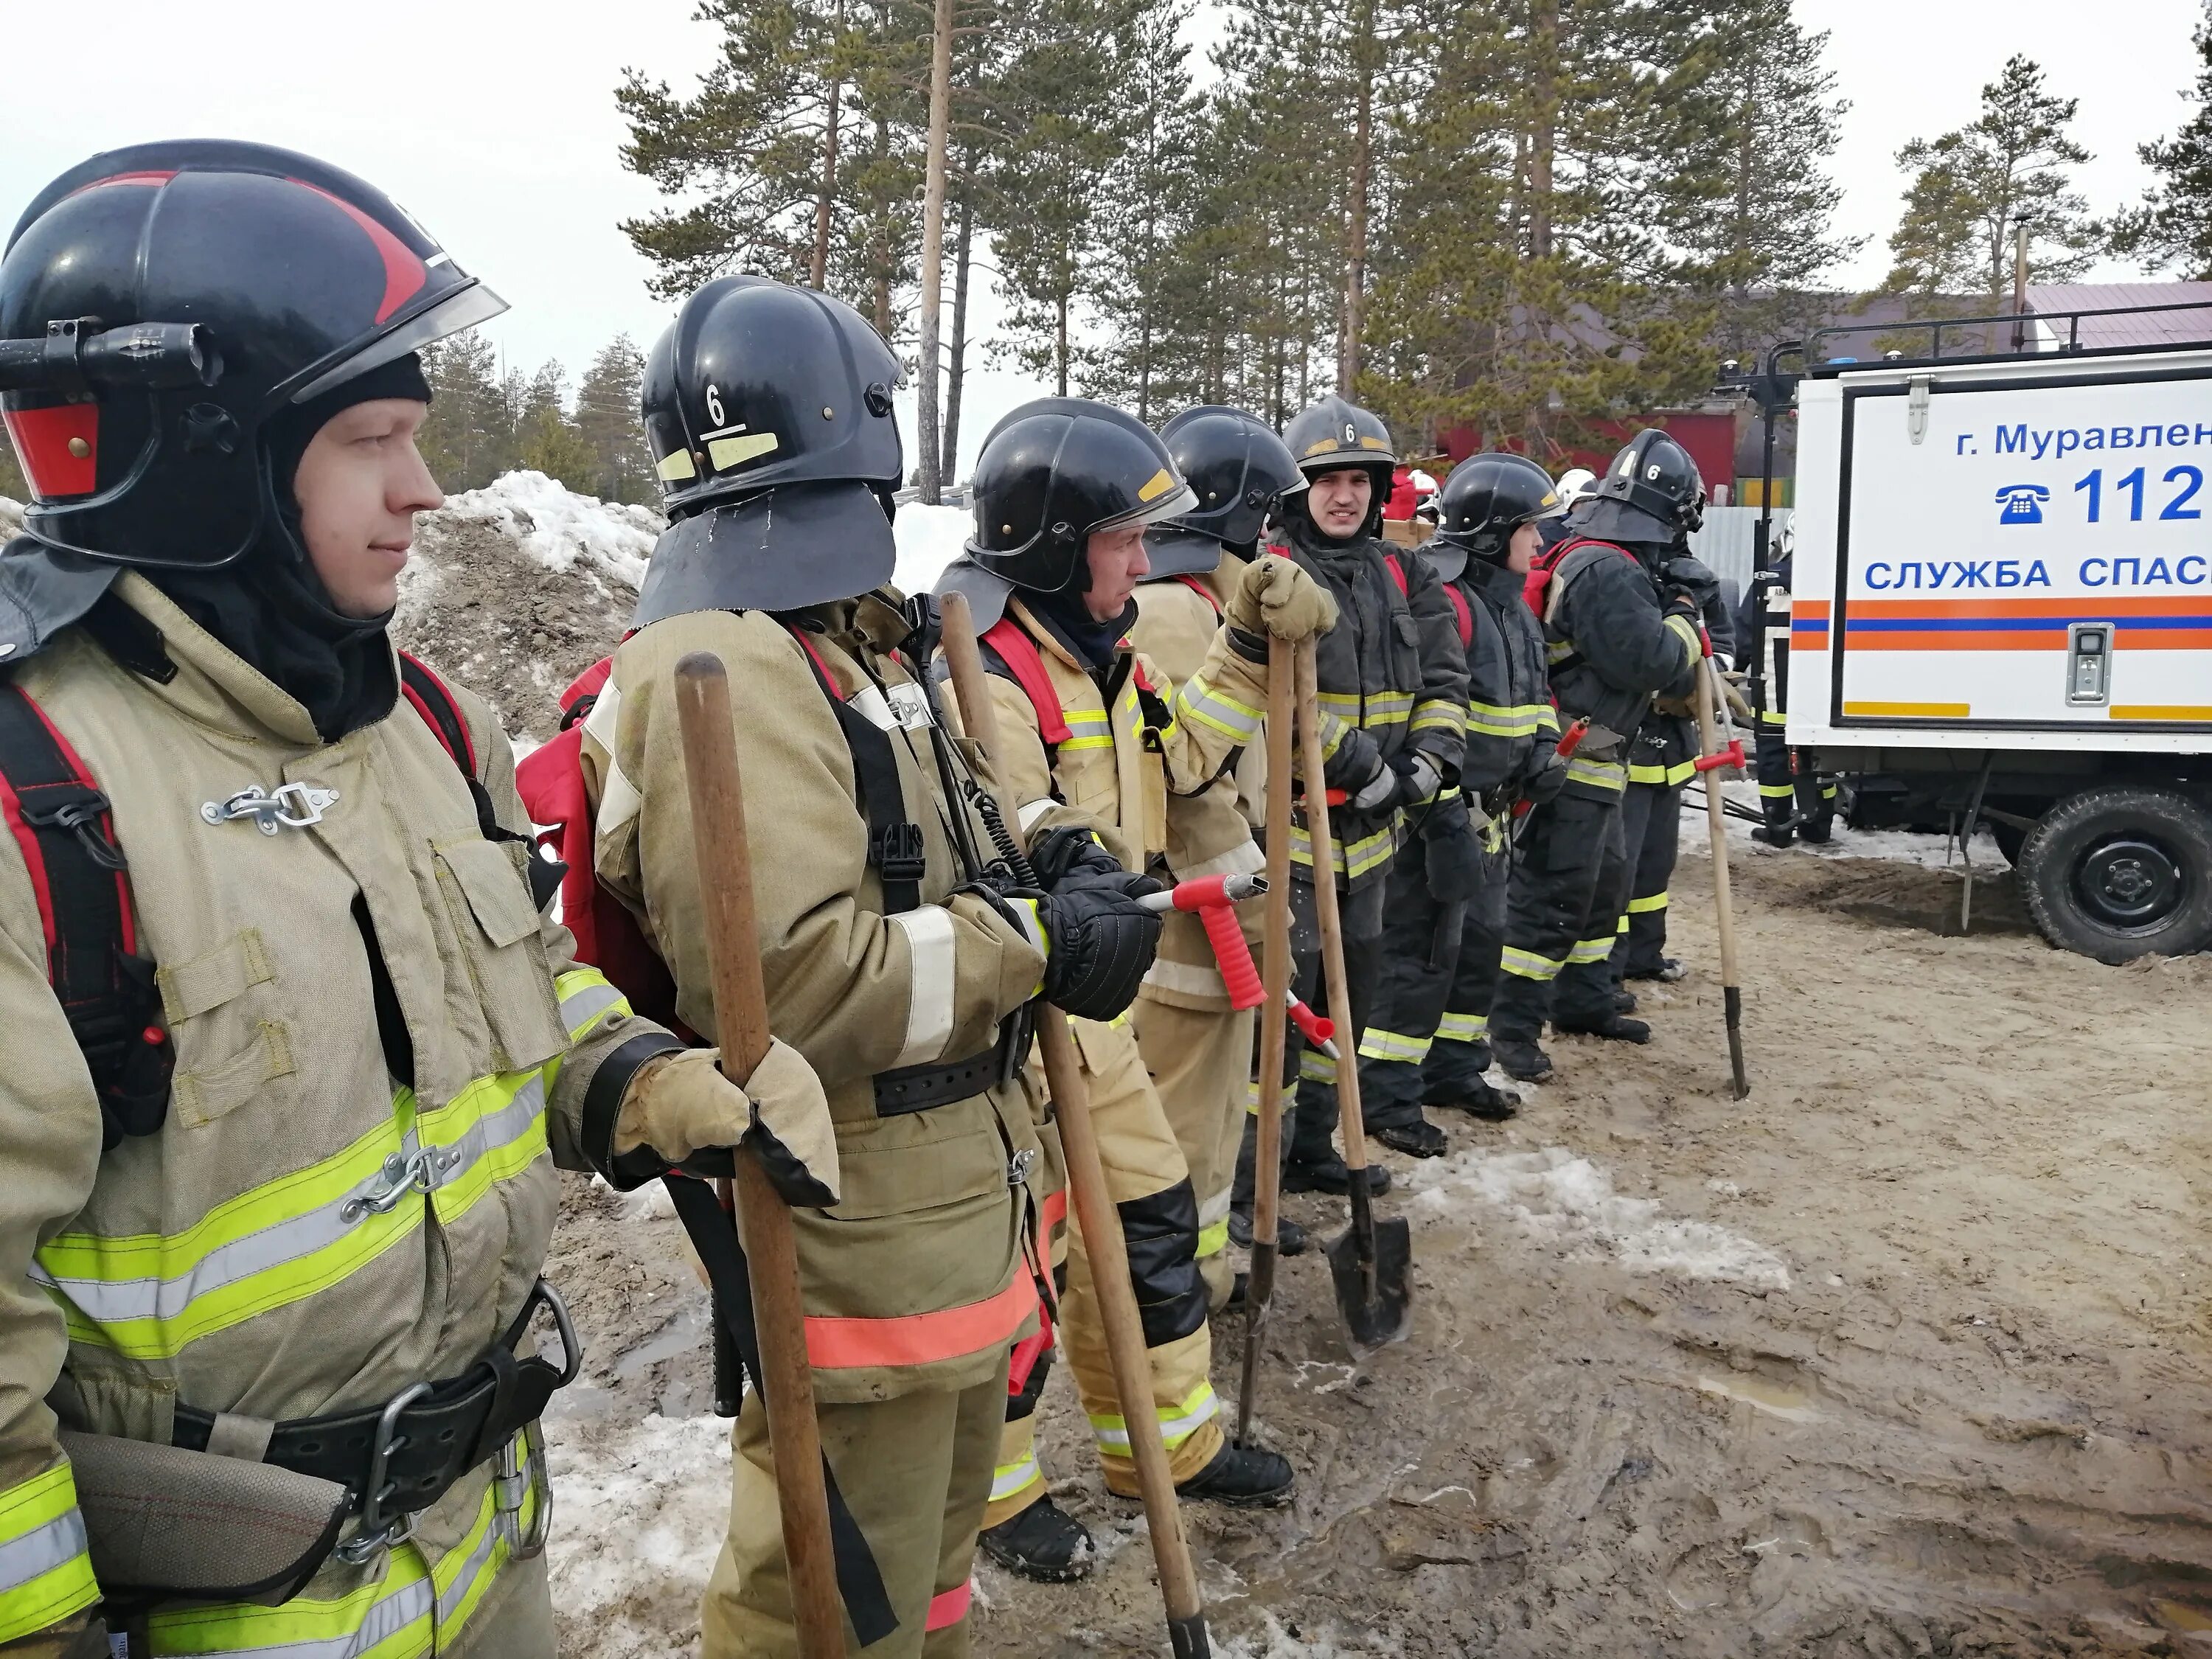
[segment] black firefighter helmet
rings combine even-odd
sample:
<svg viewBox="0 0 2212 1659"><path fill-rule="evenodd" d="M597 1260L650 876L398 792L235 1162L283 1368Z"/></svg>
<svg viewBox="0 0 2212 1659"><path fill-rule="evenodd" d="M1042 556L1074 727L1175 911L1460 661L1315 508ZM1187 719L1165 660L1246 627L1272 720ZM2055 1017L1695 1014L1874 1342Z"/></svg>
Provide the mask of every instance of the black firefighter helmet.
<svg viewBox="0 0 2212 1659"><path fill-rule="evenodd" d="M1458 577L1469 555L1493 563L1503 562L1514 532L1525 524L1560 515L1567 509L1548 475L1536 463L1522 455L1493 452L1472 456L1453 467L1438 495L1438 532L1423 549L1445 580Z"/></svg>
<svg viewBox="0 0 2212 1659"><path fill-rule="evenodd" d="M891 526L903 456L891 400L902 371L890 348L855 310L816 290L741 275L712 281L690 296L647 356L640 392L644 424L670 526L655 545L631 625L638 629L672 615L707 610L789 610L860 595L889 582L896 562Z"/></svg>
<svg viewBox="0 0 2212 1659"><path fill-rule="evenodd" d="M1264 523L1277 514L1283 498L1305 487L1305 478L1284 442L1262 420L1243 410L1221 405L1200 405L1176 415L1162 427L1159 434L1176 468L1190 485L1196 504L1193 508L1162 523L1147 533L1146 546L1153 579L1209 573L1219 564L1224 547L1246 560L1255 556Z"/></svg>
<svg viewBox="0 0 2212 1659"><path fill-rule="evenodd" d="M1375 414L1332 393L1306 409L1291 421L1283 439L1307 480L1344 467L1368 471L1373 485L1370 513L1358 534L1365 537L1379 533L1383 507L1391 491L1397 456L1387 425Z"/></svg>
<svg viewBox="0 0 2212 1659"><path fill-rule="evenodd" d="M1620 543L1670 546L1701 526L1706 494L1696 463L1681 444L1662 429L1648 428L1637 434L1617 454L1595 490L1577 508L1574 527L1586 536Z"/></svg>
<svg viewBox="0 0 2212 1659"><path fill-rule="evenodd" d="M1012 410L988 434L971 478L975 532L939 583L939 592L955 588L968 593L980 628L996 617L1009 587L1048 593L1088 585L1087 543L1091 533L1136 525L1150 526L1188 512L1196 501L1159 437L1131 415L1091 399L1054 397L1033 400Z"/></svg>
<svg viewBox="0 0 2212 1659"><path fill-rule="evenodd" d="M104 586L116 566L219 568L243 556L289 494L289 480L271 480L264 433L274 416L507 308L385 194L352 174L295 152L250 143L199 140L152 143L99 155L54 179L22 213L0 258L0 410L33 491L24 529L54 556L45 576L71 568Z"/></svg>

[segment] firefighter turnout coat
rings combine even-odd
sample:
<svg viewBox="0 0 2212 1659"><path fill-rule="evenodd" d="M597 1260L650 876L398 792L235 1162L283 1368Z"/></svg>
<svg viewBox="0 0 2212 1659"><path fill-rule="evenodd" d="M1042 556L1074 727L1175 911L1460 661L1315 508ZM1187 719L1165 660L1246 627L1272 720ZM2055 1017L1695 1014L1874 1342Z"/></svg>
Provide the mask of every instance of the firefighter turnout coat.
<svg viewBox="0 0 2212 1659"><path fill-rule="evenodd" d="M128 860L139 951L153 958L176 1064L166 1122L103 1153L100 1103L49 981L40 908L16 840L0 836L0 1026L8 1035L0 1116L0 1643L65 1619L99 1595L56 1426L169 1445L185 1406L250 1425L380 1407L412 1385L467 1372L524 1310L544 1264L558 1195L554 1165L603 1163L612 1109L586 1154L590 1102L617 1103L635 1068L669 1041L572 956L567 931L540 918L523 866L527 842L507 741L483 704L462 698L478 780L512 842L488 839L456 761L409 707L326 744L304 708L218 644L139 574L125 574L111 594L145 631L136 671L74 628L13 676L111 800L114 836ZM283 1605L170 1605L151 1613L154 1653L374 1651L380 1658L496 1650L508 1560L533 1520L534 1498L515 1508L482 1465L416 1518L412 1536L354 1567L335 1558ZM269 831L218 809L241 791L298 784L289 817Z"/></svg>

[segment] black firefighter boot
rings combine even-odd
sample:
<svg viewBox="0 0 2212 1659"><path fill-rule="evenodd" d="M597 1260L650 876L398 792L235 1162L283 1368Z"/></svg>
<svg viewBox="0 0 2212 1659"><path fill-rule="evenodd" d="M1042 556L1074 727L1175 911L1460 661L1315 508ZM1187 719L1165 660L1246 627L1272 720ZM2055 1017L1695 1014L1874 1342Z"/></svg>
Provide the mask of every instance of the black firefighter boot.
<svg viewBox="0 0 2212 1659"><path fill-rule="evenodd" d="M1551 1059L1536 1041L1502 1037L1493 1030L1489 1041L1493 1060L1508 1076L1520 1081L1534 1083L1547 1080L1553 1073Z"/></svg>
<svg viewBox="0 0 2212 1659"><path fill-rule="evenodd" d="M1487 1121L1505 1121L1516 1115L1522 1104L1520 1096L1492 1085L1486 1079L1478 1077L1454 1087L1448 1094L1440 1093L1423 1103L1431 1109L1460 1111Z"/></svg>
<svg viewBox="0 0 2212 1659"><path fill-rule="evenodd" d="M977 1541L992 1559L1015 1574L1039 1583L1073 1583L1088 1576L1097 1558L1093 1540L1084 1525L1058 1508L1048 1494L1007 1521L980 1533Z"/></svg>
<svg viewBox="0 0 2212 1659"><path fill-rule="evenodd" d="M1287 1459L1274 1452L1225 1443L1206 1467L1176 1487L1178 1498L1219 1503L1232 1507L1276 1506L1289 1501L1294 1484L1294 1473Z"/></svg>
<svg viewBox="0 0 2212 1659"><path fill-rule="evenodd" d="M1230 1239L1241 1248L1249 1249L1253 1240L1253 1208L1255 1194L1255 1164L1256 1153L1257 1117L1248 1112L1243 1131L1232 1188L1232 1201L1227 1224ZM1277 1223L1277 1249L1279 1255L1286 1257L1299 1255L1307 1249L1307 1233L1301 1224L1278 1212ZM1284 1124L1283 1147L1287 1157L1290 1123Z"/></svg>
<svg viewBox="0 0 2212 1659"><path fill-rule="evenodd" d="M1564 1019L1554 1017L1553 1024L1555 1033L1584 1035L1638 1044L1648 1043L1651 1030L1647 1024L1609 1009L1595 1016Z"/></svg>

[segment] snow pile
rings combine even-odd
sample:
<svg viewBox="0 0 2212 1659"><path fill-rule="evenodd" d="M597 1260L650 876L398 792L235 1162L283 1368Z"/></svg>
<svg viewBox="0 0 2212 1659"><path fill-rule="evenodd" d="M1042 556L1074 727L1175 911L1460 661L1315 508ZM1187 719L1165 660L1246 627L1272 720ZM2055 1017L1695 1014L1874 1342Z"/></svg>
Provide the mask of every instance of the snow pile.
<svg viewBox="0 0 2212 1659"><path fill-rule="evenodd" d="M958 556L974 526L971 513L966 508L928 506L911 501L899 507L894 527L897 552L894 585L908 596L932 589L943 568Z"/></svg>
<svg viewBox="0 0 2212 1659"><path fill-rule="evenodd" d="M0 543L22 532L25 513L23 505L4 496L0 496Z"/></svg>
<svg viewBox="0 0 2212 1659"><path fill-rule="evenodd" d="M634 1425L558 1419L549 1425L546 1450L556 1506L547 1558L566 1653L593 1659L641 1659L688 1650L670 1634L696 1630L700 1598L725 1535L730 1493L730 1425L714 1416L672 1420L653 1413Z"/></svg>
<svg viewBox="0 0 2212 1659"><path fill-rule="evenodd" d="M1233 1636L1218 1641L1216 1648L1224 1659L1354 1659L1354 1656L1373 1654L1397 1654L1402 1651L1399 1644L1380 1632L1367 1632L1359 1638L1334 1629L1317 1630L1304 1637L1291 1635L1273 1614L1263 1608L1260 1613L1265 1626L1264 1633L1252 1637Z"/></svg>
<svg viewBox="0 0 2212 1659"><path fill-rule="evenodd" d="M1571 1257L1613 1260L1632 1273L1672 1274L1774 1290L1789 1288L1789 1270L1778 1256L1753 1241L1713 1224L1668 1216L1656 1201L1619 1195L1603 1169L1562 1147L1532 1152L1494 1153L1476 1151L1416 1170L1411 1181L1416 1193L1410 1207L1436 1214L1449 1213L1469 1194L1505 1213L1526 1235Z"/></svg>
<svg viewBox="0 0 2212 1659"><path fill-rule="evenodd" d="M605 502L574 492L541 472L528 471L506 473L485 488L447 498L442 513L459 518L490 519L532 559L555 573L568 573L581 560L634 589L642 582L647 559L666 521L644 507Z"/></svg>

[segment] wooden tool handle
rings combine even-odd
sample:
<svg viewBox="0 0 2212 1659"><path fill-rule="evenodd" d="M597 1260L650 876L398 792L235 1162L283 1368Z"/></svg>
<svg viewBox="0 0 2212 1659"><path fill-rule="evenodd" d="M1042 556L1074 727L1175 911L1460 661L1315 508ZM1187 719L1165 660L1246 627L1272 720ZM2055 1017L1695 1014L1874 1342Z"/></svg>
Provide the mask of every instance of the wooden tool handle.
<svg viewBox="0 0 2212 1659"><path fill-rule="evenodd" d="M1355 1207L1366 1197L1366 1157L1357 1054L1360 1033L1353 1020L1344 960L1342 926L1334 869L1334 845L1323 775L1324 763L1319 727L1316 644L1310 640L1297 645L1296 659L1298 733L1315 895L1330 1014L1340 1040L1340 1056L1334 1067L1345 1164L1352 1175L1351 1185Z"/></svg>
<svg viewBox="0 0 2212 1659"><path fill-rule="evenodd" d="M846 1648L807 1352L794 1231L790 1213L750 1149L732 1151L736 1217L747 1257L763 1375L760 1376L801 1659L842 1659ZM726 669L714 654L695 652L678 663L675 678L701 898L701 924L708 949L723 1074L741 1085L769 1048L770 1030L759 954L743 797Z"/></svg>
<svg viewBox="0 0 2212 1659"><path fill-rule="evenodd" d="M1073 1207L1086 1251L1114 1378L1127 1425L1172 1640L1178 1653L1207 1651L1202 1607L1158 1417L1152 1407L1151 1370L1118 1212L1110 1198L1090 1111L1087 1083L1066 1014L1047 1003L1040 1006L1036 1037L1060 1131ZM965 596L948 592L941 601L941 637L964 735L995 764L998 729Z"/></svg>
<svg viewBox="0 0 2212 1659"><path fill-rule="evenodd" d="M1728 853L1725 839L1725 805L1721 777L1727 769L1718 767L1703 775L1708 813L1716 902L1718 918L1723 983L1727 987L1739 986ZM1709 656L1699 661L1698 696L1693 699L1702 754L1709 756L1721 751L1717 709L1722 707L1718 681Z"/></svg>
<svg viewBox="0 0 2212 1659"><path fill-rule="evenodd" d="M1291 994L1290 903L1291 875L1292 751L1296 699L1295 649L1288 641L1269 637L1270 673L1266 732L1266 874L1270 885L1263 909L1262 977L1265 994L1261 1008L1253 1235L1255 1243L1278 1244L1282 1084Z"/></svg>

